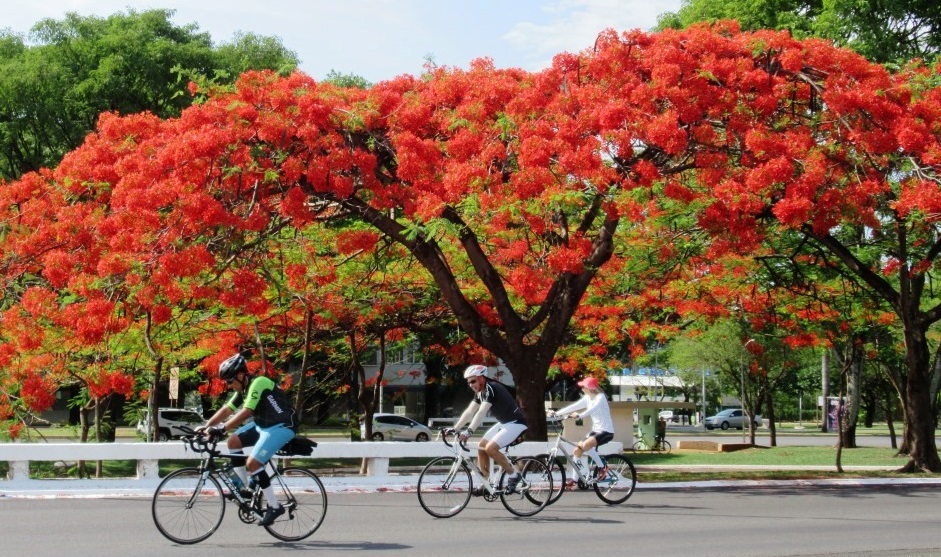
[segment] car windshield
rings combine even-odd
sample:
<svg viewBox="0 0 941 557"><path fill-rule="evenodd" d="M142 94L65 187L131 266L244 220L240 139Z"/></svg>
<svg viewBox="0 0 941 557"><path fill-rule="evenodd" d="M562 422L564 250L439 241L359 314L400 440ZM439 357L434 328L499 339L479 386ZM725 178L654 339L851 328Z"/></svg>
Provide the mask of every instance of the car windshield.
<svg viewBox="0 0 941 557"><path fill-rule="evenodd" d="M165 419L177 421L181 421L193 423L201 423L204 419L199 415L192 412L168 411L161 413Z"/></svg>

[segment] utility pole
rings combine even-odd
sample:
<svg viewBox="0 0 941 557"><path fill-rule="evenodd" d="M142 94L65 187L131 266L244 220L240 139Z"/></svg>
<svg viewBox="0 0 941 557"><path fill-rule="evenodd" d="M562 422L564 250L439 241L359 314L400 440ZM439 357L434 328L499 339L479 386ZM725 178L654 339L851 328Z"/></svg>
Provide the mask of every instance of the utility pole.
<svg viewBox="0 0 941 557"><path fill-rule="evenodd" d="M821 408L822 424L821 431L825 433L828 432L827 414L828 410L829 386L830 381L829 376L829 350L824 349L821 360L822 390L822 410Z"/></svg>

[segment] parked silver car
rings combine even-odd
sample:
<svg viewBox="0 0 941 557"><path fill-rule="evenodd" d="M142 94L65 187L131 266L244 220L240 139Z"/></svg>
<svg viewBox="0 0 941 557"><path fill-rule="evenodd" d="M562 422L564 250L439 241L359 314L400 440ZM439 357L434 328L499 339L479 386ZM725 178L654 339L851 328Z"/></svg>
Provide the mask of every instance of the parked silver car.
<svg viewBox="0 0 941 557"><path fill-rule="evenodd" d="M703 422L706 429L711 430L718 427L725 431L730 428L743 429L747 418L742 409L726 409L713 416L707 417ZM762 423L760 414L754 417L756 428L761 427Z"/></svg>
<svg viewBox="0 0 941 557"><path fill-rule="evenodd" d="M426 426L408 417L394 414L378 413L373 415L372 441L429 441L432 431ZM365 435L365 428L361 427L362 435Z"/></svg>

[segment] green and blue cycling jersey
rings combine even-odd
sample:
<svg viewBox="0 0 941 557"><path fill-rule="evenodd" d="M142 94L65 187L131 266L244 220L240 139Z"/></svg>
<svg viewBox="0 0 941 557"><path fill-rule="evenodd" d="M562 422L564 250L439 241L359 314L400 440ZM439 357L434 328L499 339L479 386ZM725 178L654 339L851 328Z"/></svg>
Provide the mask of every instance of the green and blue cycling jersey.
<svg viewBox="0 0 941 557"><path fill-rule="evenodd" d="M265 376L260 376L253 379L244 394L240 391L233 393L226 404L233 412L238 411L240 407L252 410L255 424L259 427L265 428L283 424L292 429L296 429L295 412L286 394L277 385L273 380Z"/></svg>

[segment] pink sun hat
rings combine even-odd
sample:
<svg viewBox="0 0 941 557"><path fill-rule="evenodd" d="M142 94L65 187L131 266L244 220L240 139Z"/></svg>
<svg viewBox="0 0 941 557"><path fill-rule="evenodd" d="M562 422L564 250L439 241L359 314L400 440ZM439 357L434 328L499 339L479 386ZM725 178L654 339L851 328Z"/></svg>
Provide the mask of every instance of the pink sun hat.
<svg viewBox="0 0 941 557"><path fill-rule="evenodd" d="M599 381L594 377L588 376L590 377L586 377L577 383L578 386L592 390L598 390L599 386Z"/></svg>

